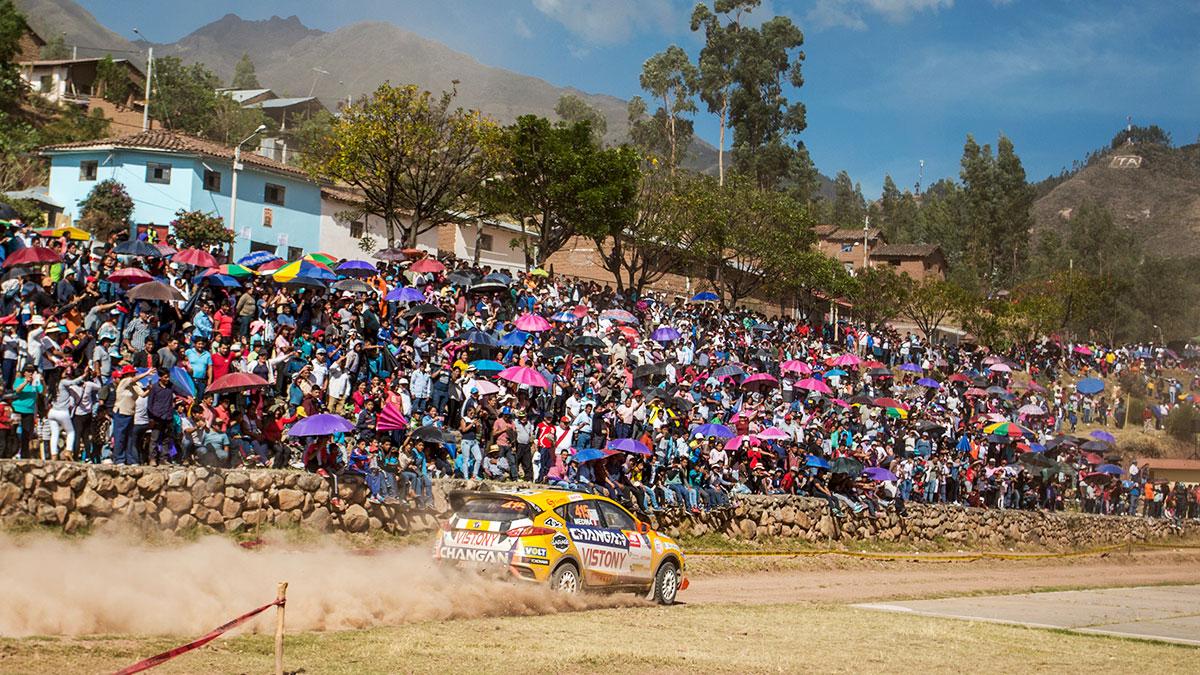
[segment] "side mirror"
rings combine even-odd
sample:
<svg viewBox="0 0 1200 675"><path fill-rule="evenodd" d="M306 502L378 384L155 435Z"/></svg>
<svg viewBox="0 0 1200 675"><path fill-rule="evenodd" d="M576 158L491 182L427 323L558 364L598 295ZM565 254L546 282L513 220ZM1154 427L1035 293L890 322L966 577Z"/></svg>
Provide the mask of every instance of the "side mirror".
<svg viewBox="0 0 1200 675"><path fill-rule="evenodd" d="M649 534L650 528L648 524L639 520L636 525L636 531L640 534Z"/></svg>

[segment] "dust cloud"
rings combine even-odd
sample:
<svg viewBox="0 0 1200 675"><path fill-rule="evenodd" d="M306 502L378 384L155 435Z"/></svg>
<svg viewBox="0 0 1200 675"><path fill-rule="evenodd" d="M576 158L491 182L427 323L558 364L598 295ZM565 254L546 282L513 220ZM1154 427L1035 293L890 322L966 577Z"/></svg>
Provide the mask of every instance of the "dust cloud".
<svg viewBox="0 0 1200 675"><path fill-rule="evenodd" d="M428 547L408 548L363 555L332 544L295 548L273 541L251 551L226 538L212 537L170 546L149 546L127 537L95 536L75 542L49 536L13 538L0 535L0 566L5 580L0 585L0 636L17 637L34 635L157 634L199 635L251 609L274 600L277 581L289 581L286 621L289 630L346 630L419 621L542 614L643 603L632 595L561 595L540 585L494 579L434 565ZM269 609L239 631L269 632L274 630L274 611Z"/></svg>

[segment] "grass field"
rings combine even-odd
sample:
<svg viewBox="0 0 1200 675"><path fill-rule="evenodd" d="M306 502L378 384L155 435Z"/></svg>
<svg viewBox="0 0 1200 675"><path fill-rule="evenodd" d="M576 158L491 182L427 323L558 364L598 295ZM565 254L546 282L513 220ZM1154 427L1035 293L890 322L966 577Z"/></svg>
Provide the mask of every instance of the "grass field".
<svg viewBox="0 0 1200 675"><path fill-rule="evenodd" d="M1200 650L1172 645L1003 625L884 614L835 605L807 604L758 605L720 605L624 608L555 615L422 623L360 631L288 635L285 670L310 673L476 672L747 672L783 671L862 672L1065 671L1134 671L1152 662L1157 672L1193 672ZM76 639L35 638L0 641L0 671L17 673L109 672L179 643L179 639L115 637ZM218 641L208 648L185 655L153 671L165 673L249 673L270 671L273 645L269 635L253 635Z"/></svg>

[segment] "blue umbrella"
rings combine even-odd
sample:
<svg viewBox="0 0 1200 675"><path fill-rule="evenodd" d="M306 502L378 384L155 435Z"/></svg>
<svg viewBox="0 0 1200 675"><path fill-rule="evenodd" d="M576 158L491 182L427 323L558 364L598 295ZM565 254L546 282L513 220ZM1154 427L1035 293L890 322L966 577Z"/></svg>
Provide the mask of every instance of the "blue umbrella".
<svg viewBox="0 0 1200 675"><path fill-rule="evenodd" d="M693 434L700 434L707 437L730 438L735 434L726 426L722 424L712 423L707 423L696 426L692 430Z"/></svg>
<svg viewBox="0 0 1200 675"><path fill-rule="evenodd" d="M551 317L551 320L563 323L573 323L579 320L579 317L569 311L562 311L555 314Z"/></svg>
<svg viewBox="0 0 1200 675"><path fill-rule="evenodd" d="M506 285L512 285L512 278L503 272L493 272L483 277L482 282L494 282Z"/></svg>
<svg viewBox="0 0 1200 675"><path fill-rule="evenodd" d="M923 371L922 367L916 364L912 363L906 363L900 366L900 371L911 372L916 372L918 373Z"/></svg>
<svg viewBox="0 0 1200 675"><path fill-rule="evenodd" d="M194 398L196 394L195 385L193 380L189 373L183 368L179 367L173 367L170 371L170 377L173 388L179 395L190 398Z"/></svg>
<svg viewBox="0 0 1200 675"><path fill-rule="evenodd" d="M199 282L219 287L240 287L241 285L234 277L222 274L210 274L199 279Z"/></svg>
<svg viewBox="0 0 1200 675"><path fill-rule="evenodd" d="M482 372L499 372L505 369L504 365L493 360L480 359L470 362L471 366Z"/></svg>
<svg viewBox="0 0 1200 675"><path fill-rule="evenodd" d="M499 345L505 347L514 347L523 346L531 334L517 329L502 336L499 340Z"/></svg>
<svg viewBox="0 0 1200 675"><path fill-rule="evenodd" d="M1091 438L1108 443L1115 443L1116 439L1113 435L1105 431L1099 430L1095 430L1090 433Z"/></svg>
<svg viewBox="0 0 1200 675"><path fill-rule="evenodd" d="M752 326L752 329L764 332L772 332L775 328L764 322L759 322Z"/></svg>
<svg viewBox="0 0 1200 675"><path fill-rule="evenodd" d="M835 368L830 370L825 373L825 377L843 377L847 375L847 372L843 370Z"/></svg>
<svg viewBox="0 0 1200 675"><path fill-rule="evenodd" d="M572 459L582 463L599 459L611 456L611 452L597 448L584 448L577 452Z"/></svg>
<svg viewBox="0 0 1200 675"><path fill-rule="evenodd" d="M669 342L677 340L681 337L679 331L672 327L668 326L657 328L651 335L651 339L658 342Z"/></svg>
<svg viewBox="0 0 1200 675"><path fill-rule="evenodd" d="M691 302L715 302L719 300L719 296L717 294L710 291L705 291L697 294L691 298Z"/></svg>
<svg viewBox="0 0 1200 675"><path fill-rule="evenodd" d="M494 348L500 346L496 339L484 331L477 329L472 329L452 338L455 340L464 340L472 344L480 345Z"/></svg>
<svg viewBox="0 0 1200 675"><path fill-rule="evenodd" d="M1029 443L1029 452L1038 453L1046 452L1046 447L1040 444L1034 443Z"/></svg>
<svg viewBox="0 0 1200 675"><path fill-rule="evenodd" d="M813 455L809 455L806 460L806 466L825 469L830 469L830 465L828 461L820 457Z"/></svg>
<svg viewBox="0 0 1200 675"><path fill-rule="evenodd" d="M418 289L411 287L396 287L385 296L385 300L399 302L422 302L425 298L424 294Z"/></svg>
<svg viewBox="0 0 1200 675"><path fill-rule="evenodd" d="M1098 472L1116 476L1121 476L1124 472L1120 467L1112 464L1103 464L1098 466L1096 470Z"/></svg>
<svg viewBox="0 0 1200 675"><path fill-rule="evenodd" d="M1103 381L1097 378L1086 378L1086 379L1079 381L1076 386L1077 390L1084 395L1094 395L1104 390L1105 385Z"/></svg>
<svg viewBox="0 0 1200 675"><path fill-rule="evenodd" d="M267 251L256 251L240 258L237 263L246 267L256 267L271 261L280 259L279 257Z"/></svg>
<svg viewBox="0 0 1200 675"><path fill-rule="evenodd" d="M647 455L652 454L648 447L639 441L629 438L617 439L608 442L607 449L612 450L618 450L634 454Z"/></svg>

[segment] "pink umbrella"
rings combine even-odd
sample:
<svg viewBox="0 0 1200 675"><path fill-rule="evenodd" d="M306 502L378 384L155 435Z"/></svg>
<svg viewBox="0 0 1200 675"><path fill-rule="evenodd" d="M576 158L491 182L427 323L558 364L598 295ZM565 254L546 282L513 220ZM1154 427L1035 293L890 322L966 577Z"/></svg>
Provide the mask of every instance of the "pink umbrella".
<svg viewBox="0 0 1200 675"><path fill-rule="evenodd" d="M1011 368L1007 365L1003 363L993 363L988 369L993 372L1002 372L1007 373L1011 372Z"/></svg>
<svg viewBox="0 0 1200 675"><path fill-rule="evenodd" d="M536 387L545 388L549 386L545 378L536 370L532 368L520 366L514 366L501 371L497 376L501 378L518 384L522 384Z"/></svg>
<svg viewBox="0 0 1200 675"><path fill-rule="evenodd" d="M742 441L749 441L752 446L759 446L760 442L759 439L748 435L736 435L729 439L724 446L726 450L735 450L741 447Z"/></svg>
<svg viewBox="0 0 1200 675"><path fill-rule="evenodd" d="M208 268L217 266L216 259L212 255L205 251L194 248L187 248L175 253L172 258L173 262L192 265L198 267L204 267Z"/></svg>
<svg viewBox="0 0 1200 675"><path fill-rule="evenodd" d="M108 280L114 283L125 285L135 285L155 280L153 276L143 270L136 268L122 268L115 271L109 275Z"/></svg>
<svg viewBox="0 0 1200 675"><path fill-rule="evenodd" d="M748 376L742 383L743 388L752 389L758 391L764 391L778 386L778 380L772 375L765 373L759 373Z"/></svg>
<svg viewBox="0 0 1200 675"><path fill-rule="evenodd" d="M769 427L756 434L757 438L765 440L785 440L790 438L789 434L775 427Z"/></svg>
<svg viewBox="0 0 1200 675"><path fill-rule="evenodd" d="M500 387L493 383L485 380L477 379L476 380L472 380L468 386L467 390L476 389L478 394L482 396L494 394L501 392Z"/></svg>
<svg viewBox="0 0 1200 675"><path fill-rule="evenodd" d="M793 372L799 374L811 374L812 370L810 366L798 360L788 360L780 364L781 371L788 372Z"/></svg>
<svg viewBox="0 0 1200 675"><path fill-rule="evenodd" d="M850 404L842 399L838 398L835 398L830 401L834 404L842 408L849 408Z"/></svg>
<svg viewBox="0 0 1200 675"><path fill-rule="evenodd" d="M853 354L847 353L832 360L831 364L836 366L851 367L856 367L861 363L861 359Z"/></svg>
<svg viewBox="0 0 1200 675"><path fill-rule="evenodd" d="M1072 350L1078 354L1092 356L1093 352L1090 348L1085 345L1078 345Z"/></svg>
<svg viewBox="0 0 1200 675"><path fill-rule="evenodd" d="M515 324L518 329L530 332L541 332L551 329L551 324L547 320L539 315L530 313L526 313L516 319Z"/></svg>
<svg viewBox="0 0 1200 675"><path fill-rule="evenodd" d="M797 382L796 386L800 388L825 394L832 394L831 389L823 382L814 378L806 378Z"/></svg>
<svg viewBox="0 0 1200 675"><path fill-rule="evenodd" d="M1027 404L1018 409L1018 413L1024 415L1030 415L1037 416L1046 414L1045 410L1039 406L1032 404Z"/></svg>

